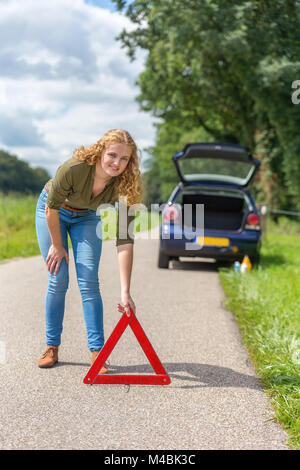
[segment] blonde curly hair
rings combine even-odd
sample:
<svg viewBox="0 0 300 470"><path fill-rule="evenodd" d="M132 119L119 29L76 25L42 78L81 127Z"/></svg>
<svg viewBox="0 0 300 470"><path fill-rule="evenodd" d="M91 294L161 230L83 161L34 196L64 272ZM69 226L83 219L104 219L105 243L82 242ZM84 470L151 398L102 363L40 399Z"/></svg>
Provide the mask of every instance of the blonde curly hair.
<svg viewBox="0 0 300 470"><path fill-rule="evenodd" d="M127 198L127 205L130 206L141 202L142 196L142 183L141 174L139 167L138 149L136 144L128 131L121 129L111 129L104 134L103 137L94 144L86 147L82 146L74 150L73 157L85 162L90 165L95 165L97 161L101 158L103 150L113 143L120 143L128 145L131 149L131 155L126 168L122 173L115 178L115 185L118 195Z"/></svg>

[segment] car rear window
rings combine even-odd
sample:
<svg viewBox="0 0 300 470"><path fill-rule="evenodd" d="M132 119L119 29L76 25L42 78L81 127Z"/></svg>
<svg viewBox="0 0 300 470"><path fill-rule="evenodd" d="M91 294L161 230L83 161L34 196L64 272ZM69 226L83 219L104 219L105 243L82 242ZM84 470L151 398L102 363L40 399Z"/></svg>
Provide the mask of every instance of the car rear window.
<svg viewBox="0 0 300 470"><path fill-rule="evenodd" d="M236 181L236 183L243 185L247 180L253 171L255 166L251 163L234 161L215 158L214 159L210 158L184 158L178 161L182 173L187 181L202 179L224 181Z"/></svg>

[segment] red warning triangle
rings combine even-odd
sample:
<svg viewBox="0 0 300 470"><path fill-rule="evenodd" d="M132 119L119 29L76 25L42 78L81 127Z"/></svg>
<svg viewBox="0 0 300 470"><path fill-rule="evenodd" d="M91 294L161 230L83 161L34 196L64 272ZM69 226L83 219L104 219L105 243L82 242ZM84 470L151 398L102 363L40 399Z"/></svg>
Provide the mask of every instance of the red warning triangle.
<svg viewBox="0 0 300 470"><path fill-rule="evenodd" d="M128 317L125 312L124 312L118 323L98 355L88 372L83 381L86 384L140 384L144 385L148 384L155 385L167 385L171 383L171 381L154 350L141 326L132 310L130 310L130 314ZM98 374L102 366L109 356L127 327L129 324L154 370L157 375L152 375L106 374Z"/></svg>

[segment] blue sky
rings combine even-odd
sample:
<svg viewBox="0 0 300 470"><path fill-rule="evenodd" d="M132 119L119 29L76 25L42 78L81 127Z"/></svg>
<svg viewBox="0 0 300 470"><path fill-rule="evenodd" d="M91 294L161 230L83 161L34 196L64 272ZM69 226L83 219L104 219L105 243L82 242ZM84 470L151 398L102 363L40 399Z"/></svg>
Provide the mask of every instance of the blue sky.
<svg viewBox="0 0 300 470"><path fill-rule="evenodd" d="M85 3L93 5L98 7L107 9L111 11L111 12L115 12L116 10L115 3L110 0L84 0L85 2ZM126 4L130 4L132 0L128 0Z"/></svg>
<svg viewBox="0 0 300 470"><path fill-rule="evenodd" d="M116 11L116 8L114 3L110 0L84 0L84 2L101 8L106 8L111 11L113 12Z"/></svg>
<svg viewBox="0 0 300 470"><path fill-rule="evenodd" d="M94 143L109 129L118 127L126 129L132 134L142 152L142 163L148 154L142 150L153 145L155 136L154 119L147 113L141 112L135 99L139 92L135 82L143 67L145 56L143 51L138 52L136 61L130 62L124 50L115 38L123 28L134 28L127 18L116 11L112 2L108 0L52 0L48 2L37 0L5 0L0 6L0 148L8 151L29 162L33 167L42 166L53 176L58 166L71 156L75 147Z"/></svg>
<svg viewBox="0 0 300 470"><path fill-rule="evenodd" d="M85 2L85 3L89 4L110 10L110 11L114 12L116 11L115 4L110 0L84 0Z"/></svg>

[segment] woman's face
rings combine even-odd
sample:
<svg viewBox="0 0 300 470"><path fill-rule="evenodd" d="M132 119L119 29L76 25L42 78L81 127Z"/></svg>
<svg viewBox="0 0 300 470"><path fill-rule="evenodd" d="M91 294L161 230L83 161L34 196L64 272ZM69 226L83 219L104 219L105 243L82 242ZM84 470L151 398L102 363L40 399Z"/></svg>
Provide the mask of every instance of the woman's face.
<svg viewBox="0 0 300 470"><path fill-rule="evenodd" d="M102 155L101 162L101 166L104 172L108 175L112 177L118 176L125 170L130 159L131 153L131 148L127 144L119 143L112 143L104 150Z"/></svg>

